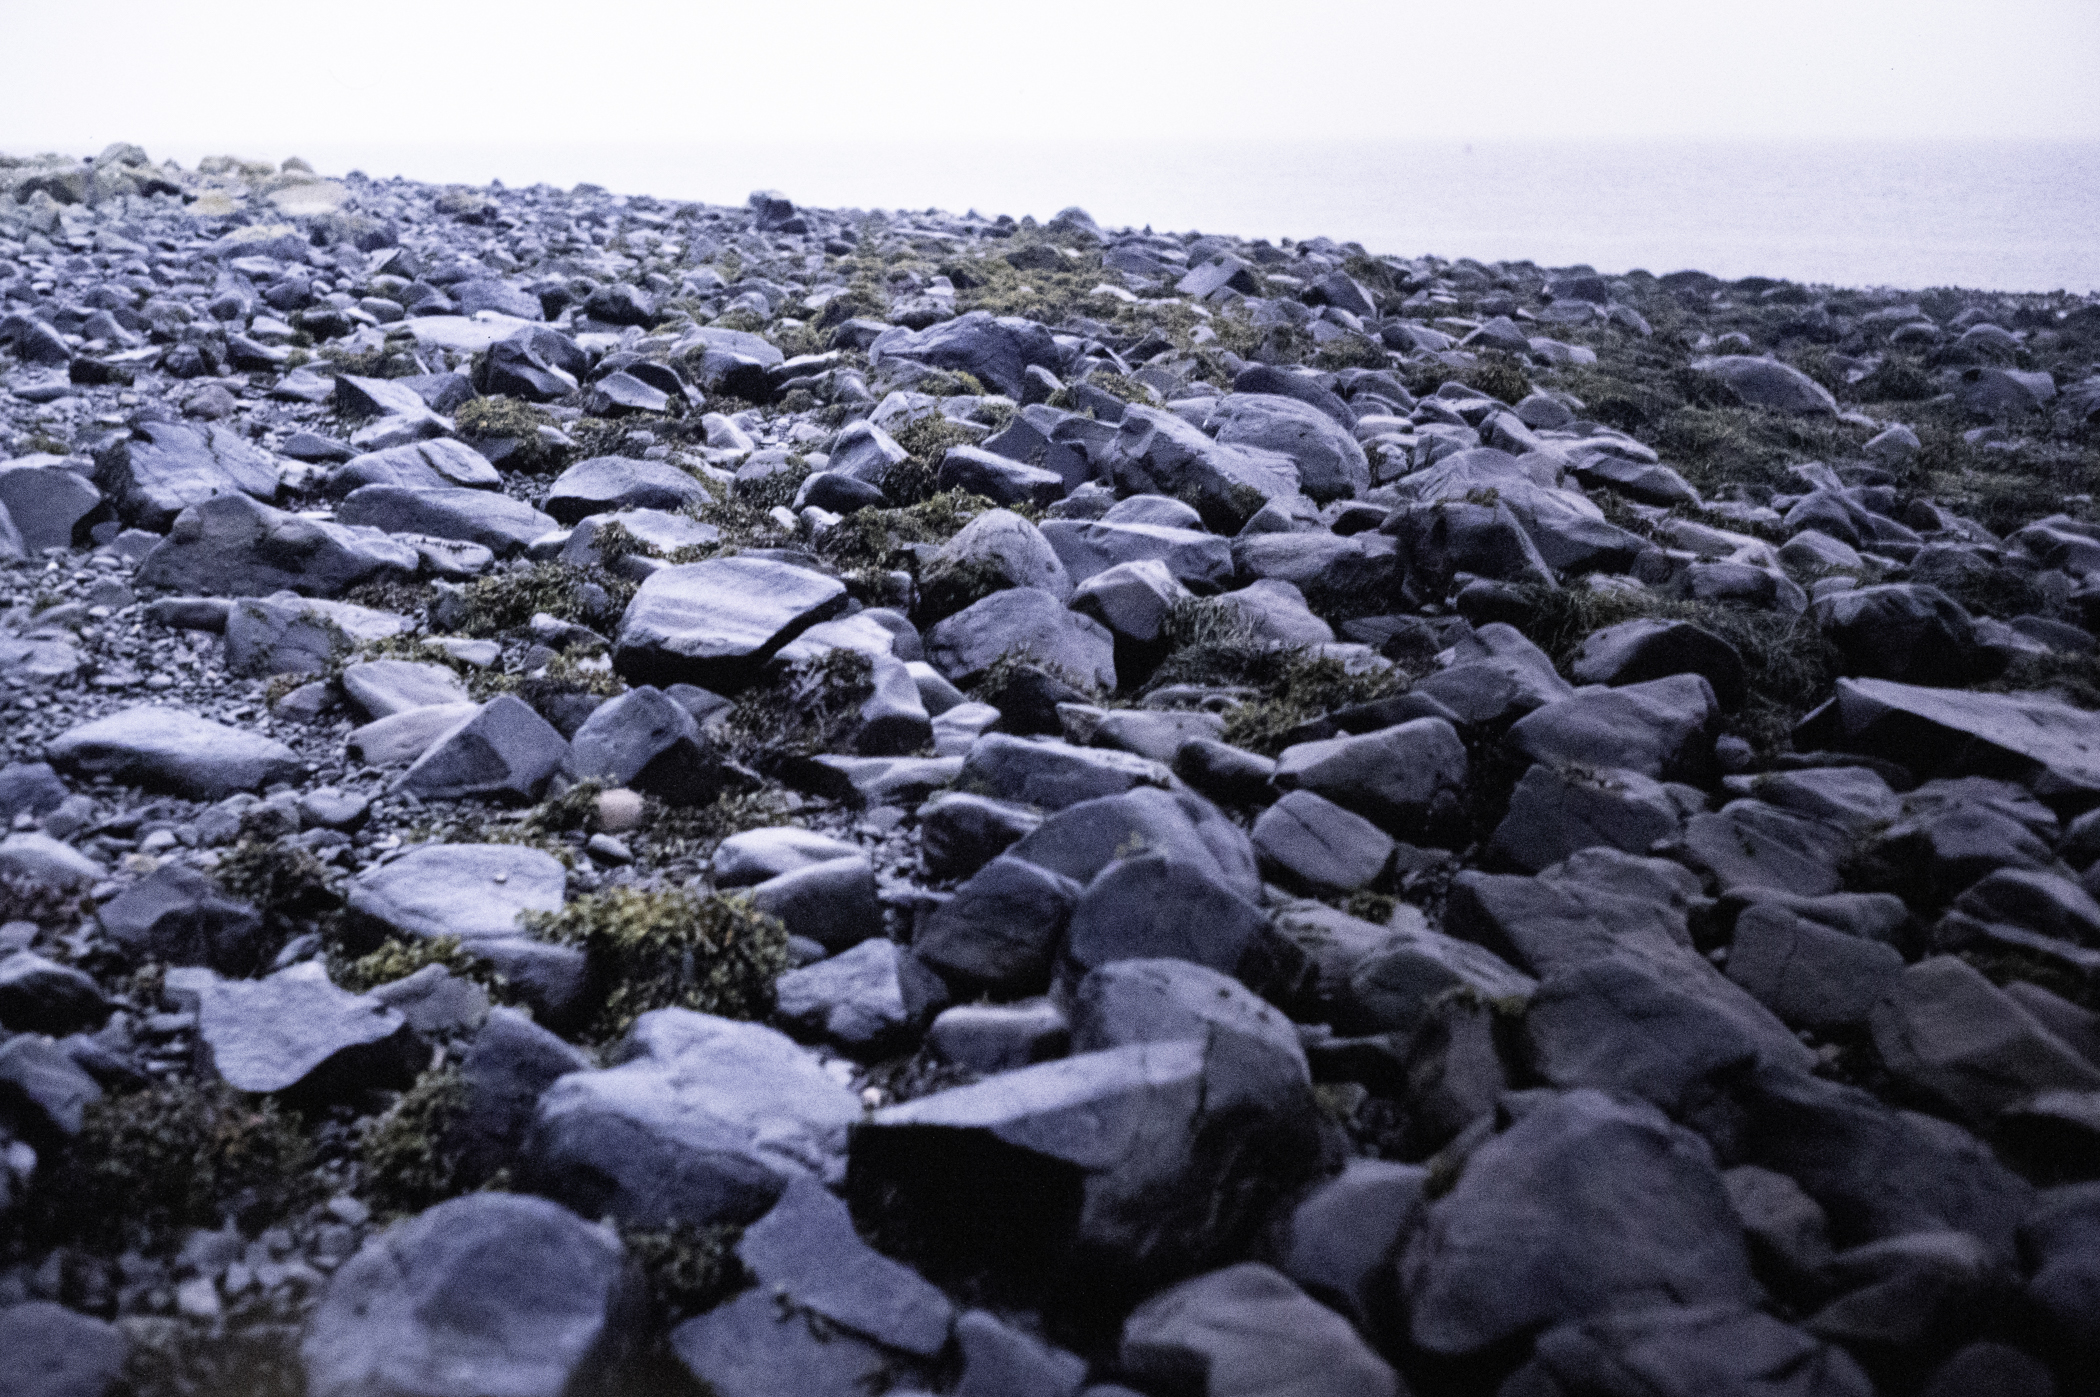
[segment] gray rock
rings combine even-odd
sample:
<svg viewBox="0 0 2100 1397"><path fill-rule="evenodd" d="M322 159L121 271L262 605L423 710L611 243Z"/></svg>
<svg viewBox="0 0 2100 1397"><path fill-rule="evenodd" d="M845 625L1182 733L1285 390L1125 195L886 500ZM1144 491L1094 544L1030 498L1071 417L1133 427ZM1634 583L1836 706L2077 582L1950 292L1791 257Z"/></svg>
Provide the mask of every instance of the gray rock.
<svg viewBox="0 0 2100 1397"><path fill-rule="evenodd" d="M752 908L780 920L792 935L805 937L832 951L840 951L881 933L883 922L872 863L859 853L811 864L772 877L751 889Z"/></svg>
<svg viewBox="0 0 2100 1397"><path fill-rule="evenodd" d="M540 849L512 844L427 844L409 849L361 874L349 884L345 903L352 913L368 918L398 935L422 940L453 936L468 944L523 935L518 919L523 912L558 912L564 903L567 873L559 861Z"/></svg>
<svg viewBox="0 0 2100 1397"><path fill-rule="evenodd" d="M1738 917L1725 972L1789 1025L1824 1032L1863 1025L1875 1003L1903 972L1903 958L1893 947L1825 927L1777 904L1759 904L1748 908Z"/></svg>
<svg viewBox="0 0 2100 1397"><path fill-rule="evenodd" d="M210 801L279 781L296 779L302 768L296 752L276 741L223 726L178 709L150 705L132 708L68 730L46 746L46 757L56 768L78 777L108 777L117 782L165 790L196 800Z"/></svg>
<svg viewBox="0 0 2100 1397"><path fill-rule="evenodd" d="M1219 443L1170 413L1134 406L1125 413L1106 465L1118 491L1157 493L1184 500L1199 509L1207 525L1223 533L1234 533L1271 500L1289 501L1301 497L1298 464L1278 451Z"/></svg>
<svg viewBox="0 0 2100 1397"><path fill-rule="evenodd" d="M10 824L20 815L42 816L56 809L69 795L67 788L47 763L14 763L0 769L0 819Z"/></svg>
<svg viewBox="0 0 2100 1397"><path fill-rule="evenodd" d="M26 831L0 837L0 873L67 891L84 890L103 880L106 872L101 865L64 842L42 833Z"/></svg>
<svg viewBox="0 0 2100 1397"><path fill-rule="evenodd" d="M1602 846L1634 854L1647 854L1659 843L1682 834L1684 817L1670 791L1658 782L1635 771L1558 766L1541 762L1529 768L1512 793L1507 815L1495 831L1490 847L1499 857L1526 871L1536 872L1560 862L1581 849Z"/></svg>
<svg viewBox="0 0 2100 1397"><path fill-rule="evenodd" d="M227 976L251 974L264 962L267 950L262 919L253 905L226 896L212 879L184 865L169 863L133 883L99 908L97 915L103 930L132 963L155 961L171 966L204 965Z"/></svg>
<svg viewBox="0 0 2100 1397"><path fill-rule="evenodd" d="M909 454L885 431L870 421L862 420L847 425L839 434L831 449L828 470L845 474L866 484L881 488L890 470L907 459Z"/></svg>
<svg viewBox="0 0 2100 1397"><path fill-rule="evenodd" d="M1507 1381L1507 1390L1531 1397L1574 1397L1578 1394L1640 1392L1645 1397L1698 1397L1721 1392L1749 1397L1872 1397L1874 1385L1850 1354L1766 1314L1746 1309L1658 1305L1553 1328L1540 1336L1527 1363Z"/></svg>
<svg viewBox="0 0 2100 1397"><path fill-rule="evenodd" d="M1797 369L1774 360L1734 354L1705 361L1694 367L1720 380L1746 405L1802 415L1835 416L1838 407L1830 392Z"/></svg>
<svg viewBox="0 0 2100 1397"><path fill-rule="evenodd" d="M1038 589L1063 602L1072 596L1072 580L1050 544L1033 524L1006 509L994 509L977 516L941 548L926 572L926 585L938 585L945 574L968 580L981 590L985 586Z"/></svg>
<svg viewBox="0 0 2100 1397"><path fill-rule="evenodd" d="M1006 458L979 448L960 444L947 448L936 477L936 485L942 490L958 490L988 498L1002 506L1026 504L1040 507L1050 505L1066 493L1066 482L1060 474Z"/></svg>
<svg viewBox="0 0 2100 1397"><path fill-rule="evenodd" d="M346 665L339 679L346 697L370 719L378 720L420 708L470 703L468 689L453 670L441 665L382 659Z"/></svg>
<svg viewBox="0 0 2100 1397"><path fill-rule="evenodd" d="M791 1179L772 1209L747 1229L736 1245L736 1255L761 1288L885 1348L928 1359L946 1347L955 1317L952 1305L941 1291L904 1266L876 1252L858 1237L845 1205L812 1178Z"/></svg>
<svg viewBox="0 0 2100 1397"><path fill-rule="evenodd" d="M599 780L609 787L625 787L684 805L706 805L722 789L725 773L720 757L689 712L653 686L644 685L613 698L592 711L570 741L569 768L579 778Z"/></svg>
<svg viewBox="0 0 2100 1397"><path fill-rule="evenodd" d="M109 1397L119 1392L132 1344L121 1329L51 1302L31 1300L0 1308L0 1352L7 1354L6 1397Z"/></svg>
<svg viewBox="0 0 2100 1397"><path fill-rule="evenodd" d="M2086 1183L2049 1191L2020 1225L2019 1240L2031 1270L2024 1297L2044 1319L2052 1336L2085 1361L2100 1353L2100 1311L2093 1302L2100 1289L2100 1184Z"/></svg>
<svg viewBox="0 0 2100 1397"><path fill-rule="evenodd" d="M1127 564L1150 562L1161 564L1175 581L1212 590L1229 584L1233 571L1233 540L1201 531L1199 527L1132 520L1120 521L1067 518L1047 520L1041 530L1075 583L1083 583L1096 575Z"/></svg>
<svg viewBox="0 0 2100 1397"><path fill-rule="evenodd" d="M849 1181L857 1196L890 1198L900 1215L949 1239L964 1256L1027 1276L1070 1259L1088 1259L1142 1276L1183 1272L1228 1246L1260 1199L1304 1176L1317 1153L1308 1086L1292 1086L1267 1052L1250 1053L1236 1037L1128 1045L1028 1067L877 1111L854 1133Z"/></svg>
<svg viewBox="0 0 2100 1397"><path fill-rule="evenodd" d="M1817 600L1811 609L1815 621L1840 654L1843 672L1853 675L1927 685L1956 685L1979 676L1986 663L1979 651L1974 624L1965 611L1935 587L1891 583L1832 593Z"/></svg>
<svg viewBox="0 0 2100 1397"><path fill-rule="evenodd" d="M687 505L712 498L697 479L669 463L616 456L598 456L575 463L557 477L545 501L545 512L561 524L572 525L590 515L637 509L676 511Z"/></svg>
<svg viewBox="0 0 2100 1397"><path fill-rule="evenodd" d="M423 755L436 740L479 712L478 704L463 702L410 709L364 725L352 731L346 741L346 752L352 759L383 769L406 767Z"/></svg>
<svg viewBox="0 0 2100 1397"><path fill-rule="evenodd" d="M1658 780L1695 780L1704 775L1711 764L1720 711L1711 687L1701 674L1680 674L1621 687L1588 689L1521 718L1509 732L1510 745L1535 761L1597 769L1626 769Z"/></svg>
<svg viewBox="0 0 2100 1397"><path fill-rule="evenodd" d="M779 1304L764 1289L752 1289L678 1326L670 1335L671 1349L691 1377L717 1397L767 1397L788 1393L818 1397L849 1397L886 1388L895 1375L890 1358L879 1346Z"/></svg>
<svg viewBox="0 0 2100 1397"><path fill-rule="evenodd" d="M336 517L343 524L376 528L387 534L417 534L478 544L503 557L523 551L530 543L560 527L554 519L527 504L494 491L442 487L371 485L354 490L339 506Z"/></svg>
<svg viewBox="0 0 2100 1397"><path fill-rule="evenodd" d="M600 532L615 524L660 556L669 557L683 549L700 547L720 541L720 531L716 526L682 515L654 509L636 509L589 515L573 526L558 556L559 561L582 567L607 566L604 553L598 546Z"/></svg>
<svg viewBox="0 0 2100 1397"><path fill-rule="evenodd" d="M1279 755L1274 783L1280 790L1307 790L1398 832L1428 830L1453 815L1464 788L1468 765L1464 746L1449 722L1425 717L1360 736L1336 738L1291 746Z"/></svg>
<svg viewBox="0 0 2100 1397"><path fill-rule="evenodd" d="M0 1044L0 1106L4 1106L12 1128L23 1130L31 1140L71 1139L82 1131L86 1106L102 1099L103 1091L66 1051L47 1036L26 1033L13 1035Z"/></svg>
<svg viewBox="0 0 2100 1397"><path fill-rule="evenodd" d="M329 489L339 496L368 485L432 488L471 488L491 491L500 487L501 475L481 453L455 439L440 438L399 446L354 457L329 476Z"/></svg>
<svg viewBox="0 0 2100 1397"><path fill-rule="evenodd" d="M929 1025L924 1048L942 1061L958 1064L987 1076L1065 1055L1069 1042L1070 1026L1065 1014L1051 1000L1035 999L1008 1005L961 1004L941 1011Z"/></svg>
<svg viewBox="0 0 2100 1397"><path fill-rule="evenodd" d="M167 537L140 562L135 577L140 585L222 596L255 596L289 590L304 595L333 596L362 582L414 575L419 567L417 549L380 531L314 520L276 510L241 495L222 495L186 509L174 521Z"/></svg>
<svg viewBox="0 0 2100 1397"><path fill-rule="evenodd" d="M1887 1239L1842 1251L1825 1271L1825 1279L1840 1294L1807 1322L1811 1333L1869 1355L1915 1354L1975 1337L1992 1307L2006 1293L2009 1279L1984 1244L1974 1237L1950 1231Z"/></svg>
<svg viewBox="0 0 2100 1397"><path fill-rule="evenodd" d="M1628 685L1685 673L1699 674L1706 678L1723 708L1732 709L1741 703L1747 687L1743 661L1733 646L1712 633L1687 622L1642 618L1599 629L1586 637L1569 670L1580 684Z"/></svg>
<svg viewBox="0 0 2100 1397"><path fill-rule="evenodd" d="M1088 973L1071 996L1071 1048L1078 1053L1097 1052L1132 1044L1233 1037L1251 1054L1262 1059L1282 1083L1310 1082L1310 1071L1294 1025L1285 1016L1228 975L1179 958L1130 958L1105 964Z"/></svg>
<svg viewBox="0 0 2100 1397"><path fill-rule="evenodd" d="M1760 1298L1740 1229L1707 1144L1647 1105L1580 1090L1533 1097L1509 1127L1474 1151L1455 1187L1435 1203L1406 1253L1401 1270L1413 1343L1434 1353L1466 1355L1545 1326L1643 1307L1664 1296L1681 1305L1751 1306Z"/></svg>
<svg viewBox="0 0 2100 1397"><path fill-rule="evenodd" d="M1295 399L1271 394L1234 392L1218 400L1205 426L1222 444L1244 446L1278 452L1294 460L1304 492L1316 501L1358 497L1370 486L1369 467L1362 448L1346 428L1318 409Z"/></svg>
<svg viewBox="0 0 2100 1397"><path fill-rule="evenodd" d="M1194 867L1161 854L1143 854L1113 862L1090 882L1072 912L1066 954L1078 969L1093 969L1117 960L1156 957L1176 957L1232 974L1238 971L1256 945L1265 920L1257 907L1237 892Z"/></svg>
<svg viewBox="0 0 2100 1397"><path fill-rule="evenodd" d="M427 799L495 798L523 802L533 801L569 757L569 745L555 728L519 698L504 693L438 737L395 783L396 788Z"/></svg>
<svg viewBox="0 0 2100 1397"><path fill-rule="evenodd" d="M1448 667L1418 683L1415 691L1440 702L1468 723L1494 725L1506 723L1572 694L1573 689L1555 670L1550 659L1512 626L1494 621L1451 646L1452 658Z"/></svg>
<svg viewBox="0 0 2100 1397"><path fill-rule="evenodd" d="M231 427L211 423L192 427L169 422L145 421L101 451L96 460L96 483L111 500L125 523L164 533L180 512L214 498L238 493L269 502L276 498L280 483L275 465Z"/></svg>
<svg viewBox="0 0 2100 1397"><path fill-rule="evenodd" d="M880 355L917 361L933 367L966 372L1001 394L1018 400L1024 395L1024 371L1034 365L1057 371L1066 360L1047 327L1019 317L996 317L978 310L919 331L900 334L879 345Z"/></svg>
<svg viewBox="0 0 2100 1397"><path fill-rule="evenodd" d="M1087 1363L1075 1354L1054 1348L1001 1322L986 1310L969 1310L959 1317L954 1330L963 1361L962 1374L954 1389L955 1397L1076 1397L1086 1379Z"/></svg>
<svg viewBox="0 0 2100 1397"><path fill-rule="evenodd" d="M530 1127L539 1096L559 1078L592 1067L589 1058L515 1008L501 1006L491 1009L460 1065L462 1089L458 1113L446 1131L444 1144L456 1153L461 1179L478 1184L510 1164Z"/></svg>
<svg viewBox="0 0 2100 1397"><path fill-rule="evenodd" d="M1342 1317L1313 1300L1283 1275L1261 1263L1245 1262L1181 1282L1145 1301L1125 1321L1119 1355L1122 1367L1140 1380L1189 1384L1193 1374L1199 1383L1186 1389L1213 1397L1393 1397L1405 1390L1399 1378Z"/></svg>
<svg viewBox="0 0 2100 1397"><path fill-rule="evenodd" d="M863 1118L857 1097L823 1071L816 1059L776 1030L669 1008L642 1015L616 1054L617 1066L565 1076L542 1095L519 1167L531 1186L592 1217L610 1214L638 1226L751 1221L766 1212L792 1177L835 1178L843 1165L847 1128Z"/></svg>
<svg viewBox="0 0 2100 1397"><path fill-rule="evenodd" d="M307 1325L299 1350L312 1397L476 1397L497 1391L517 1397L561 1397L619 1364L639 1343L647 1306L619 1239L550 1202L507 1193L476 1193L442 1203L376 1236L338 1270Z"/></svg>
<svg viewBox="0 0 2100 1397"><path fill-rule="evenodd" d="M1010 854L990 860L926 919L912 941L915 954L952 982L1002 995L1026 994L1047 989L1056 952L1082 889L1078 882Z"/></svg>
<svg viewBox="0 0 2100 1397"><path fill-rule="evenodd" d="M238 1090L252 1093L295 1092L306 1096L331 1097L377 1088L406 1087L428 1053L417 1045L403 1018L368 996L350 994L333 986L320 962L310 960L257 981L211 979L202 989L197 1032L207 1061L220 1078Z"/></svg>
<svg viewBox="0 0 2100 1397"><path fill-rule="evenodd" d="M776 1010L779 1020L809 1034L818 1035L850 1052L872 1052L899 1040L912 1019L901 975L901 952L897 944L878 935L839 954L782 974L776 982Z"/></svg>
<svg viewBox="0 0 2100 1397"><path fill-rule="evenodd" d="M86 478L50 457L31 457L0 464L0 508L11 520L25 555L35 556L48 547L72 547L77 526L103 502L101 492Z"/></svg>
<svg viewBox="0 0 2100 1397"><path fill-rule="evenodd" d="M99 1028L109 1016L112 1006L92 977L73 967L62 966L26 948L0 958L0 1026L17 1033L37 1033L58 1036Z"/></svg>
<svg viewBox="0 0 2100 1397"><path fill-rule="evenodd" d="M1275 1266L1308 1293L1365 1329L1392 1304L1392 1273L1400 1251L1427 1209L1427 1168L1384 1160L1358 1158L1349 1160L1340 1174L1317 1184L1290 1213L1273 1245Z"/></svg>
<svg viewBox="0 0 2100 1397"><path fill-rule="evenodd" d="M2047 1090L2100 1091L2100 1069L2063 1043L2015 1001L1967 963L1952 956L1936 956L1904 969L1870 1013L1875 1046L1888 1070L1898 1080L1981 1128L2007 1110Z"/></svg>
<svg viewBox="0 0 2100 1397"><path fill-rule="evenodd" d="M1712 878L1724 893L1745 893L1763 889L1815 896L1837 892L1842 882L1842 865L1853 849L1853 836L1841 826L1751 799L1732 801L1716 813L1695 815L1686 823L1680 858Z"/></svg>
<svg viewBox="0 0 2100 1397"><path fill-rule="evenodd" d="M684 682L715 690L732 690L755 676L759 668L805 629L838 613L847 601L845 586L832 577L769 559L735 556L664 568L644 581L620 623L613 656L617 669L633 682L663 685Z"/></svg>
<svg viewBox="0 0 2100 1397"><path fill-rule="evenodd" d="M1146 646L1158 640L1169 612L1179 602L1192 596L1164 563L1154 558L1119 564L1091 575L1073 591L1069 605L1103 623L1118 639Z"/></svg>
<svg viewBox="0 0 2100 1397"><path fill-rule="evenodd" d="M1222 717L1204 712L1125 710L1109 711L1094 728L1090 745L1131 753L1170 766L1183 744L1194 740L1214 740L1221 735L1224 725Z"/></svg>
<svg viewBox="0 0 2100 1397"><path fill-rule="evenodd" d="M263 598L243 598L232 605L225 626L225 664L230 673L248 676L325 673L337 658L362 643L391 638L410 627L407 618L347 603L304 598L286 592Z"/></svg>
<svg viewBox="0 0 2100 1397"><path fill-rule="evenodd" d="M1031 740L990 733L978 741L961 768L967 787L992 797L1056 811L1085 800L1120 794L1142 787L1167 788L1173 777L1161 765L1129 754L1099 749L1080 749L1061 742Z"/></svg>
<svg viewBox="0 0 2100 1397"><path fill-rule="evenodd" d="M1100 623L1067 609L1054 594L1031 587L1018 587L996 592L936 625L927 637L929 659L943 674L960 684L971 684L1003 657L1024 657L1073 683L1105 692L1116 688L1113 636Z"/></svg>
<svg viewBox="0 0 2100 1397"><path fill-rule="evenodd" d="M860 856L863 852L857 844L787 825L740 832L725 839L717 846L709 868L716 887L731 888L758 883L801 868L841 858Z"/></svg>
<svg viewBox="0 0 2100 1397"><path fill-rule="evenodd" d="M1283 882L1321 894L1348 893L1378 881L1392 861L1396 843L1376 825L1309 791L1291 790L1256 819L1251 837L1266 867Z"/></svg>

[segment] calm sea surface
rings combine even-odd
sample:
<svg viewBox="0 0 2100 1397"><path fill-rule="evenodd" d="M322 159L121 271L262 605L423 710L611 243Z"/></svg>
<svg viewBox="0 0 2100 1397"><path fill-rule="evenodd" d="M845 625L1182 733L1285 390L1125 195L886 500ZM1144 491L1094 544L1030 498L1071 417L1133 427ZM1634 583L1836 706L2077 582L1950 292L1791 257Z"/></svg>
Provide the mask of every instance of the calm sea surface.
<svg viewBox="0 0 2100 1397"><path fill-rule="evenodd" d="M302 150L320 169L474 183L595 182L617 191L730 203L763 186L813 206L940 208L1043 217L1078 203L1105 225L1359 241L1375 252L1590 264L1603 271L1700 269L1726 277L1760 274L1838 285L2100 291L2100 143L1772 144L1540 143L1305 145L1226 143L977 145L965 137L939 144L920 137L835 144L375 147Z"/></svg>

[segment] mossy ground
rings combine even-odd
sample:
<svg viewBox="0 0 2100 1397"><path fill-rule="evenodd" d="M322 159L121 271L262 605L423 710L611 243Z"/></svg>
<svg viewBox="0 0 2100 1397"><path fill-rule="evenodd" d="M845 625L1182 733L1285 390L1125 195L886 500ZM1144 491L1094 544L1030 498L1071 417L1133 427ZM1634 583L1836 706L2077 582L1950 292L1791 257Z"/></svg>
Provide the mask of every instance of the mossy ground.
<svg viewBox="0 0 2100 1397"><path fill-rule="evenodd" d="M460 1194L475 1183L462 1177L460 1151L449 1135L465 1106L465 1086L457 1068L443 1065L424 1072L387 1112L368 1123L359 1144L364 1196L382 1218L410 1214Z"/></svg>
<svg viewBox="0 0 2100 1397"><path fill-rule="evenodd" d="M761 1018L772 1009L774 979L787 968L787 930L776 920L753 910L745 897L697 894L682 889L617 887L576 899L556 913L528 914L526 924L536 936L584 948L603 996L589 1033L600 1039L618 1038L643 1012L678 1006L730 1018Z"/></svg>

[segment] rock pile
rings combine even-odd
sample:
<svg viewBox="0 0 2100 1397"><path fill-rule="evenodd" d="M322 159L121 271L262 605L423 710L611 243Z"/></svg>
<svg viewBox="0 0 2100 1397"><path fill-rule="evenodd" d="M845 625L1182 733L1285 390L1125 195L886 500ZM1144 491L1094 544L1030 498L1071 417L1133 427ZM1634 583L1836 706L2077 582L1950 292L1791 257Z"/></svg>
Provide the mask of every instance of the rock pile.
<svg viewBox="0 0 2100 1397"><path fill-rule="evenodd" d="M2100 1364L2100 304L2069 297L1880 292L1423 257L1009 217L805 209L774 193L725 209L577 189L436 188L218 158L188 171L119 145L91 161L0 161L0 1389L13 1393L567 1394L588 1391L1030 1394L2078 1394Z"/></svg>

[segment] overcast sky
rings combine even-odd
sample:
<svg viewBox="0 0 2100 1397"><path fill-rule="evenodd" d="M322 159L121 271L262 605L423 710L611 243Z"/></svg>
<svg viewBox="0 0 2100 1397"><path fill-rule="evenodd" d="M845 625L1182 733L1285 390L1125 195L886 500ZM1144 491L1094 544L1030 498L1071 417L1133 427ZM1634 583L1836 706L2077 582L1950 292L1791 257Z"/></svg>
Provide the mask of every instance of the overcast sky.
<svg viewBox="0 0 2100 1397"><path fill-rule="evenodd" d="M1761 0L1752 6L1688 0L1312 0L1259 4L1165 4L1144 0L901 0L466 4L445 0L362 0L352 3L0 0L0 30L11 56L0 84L0 150L90 150L123 138L184 159L215 149L273 155L304 146L337 150L810 140L911 135L973 143L1054 138L1227 137L1405 139L2057 137L2100 140L2100 4L2093 0Z"/></svg>

